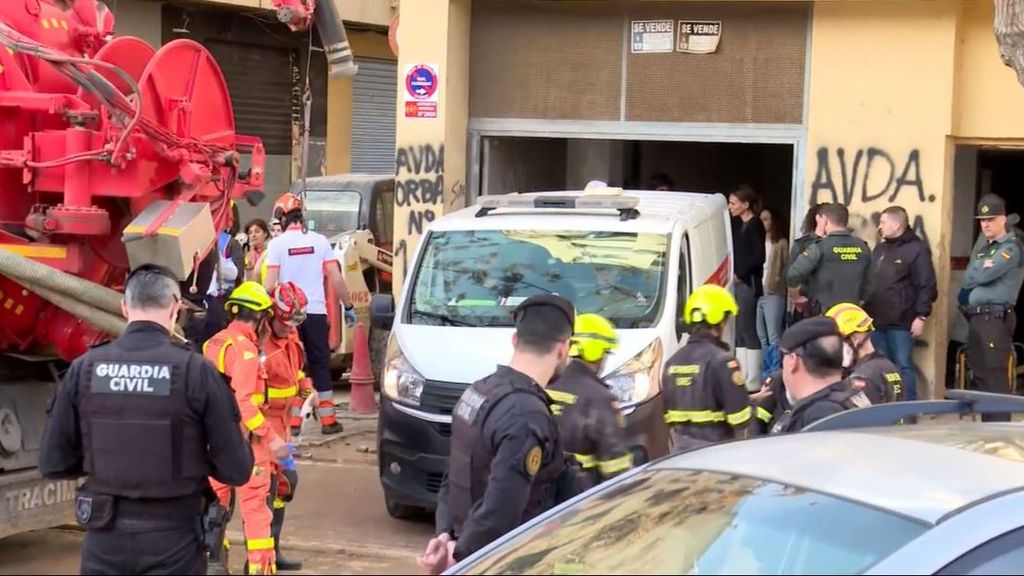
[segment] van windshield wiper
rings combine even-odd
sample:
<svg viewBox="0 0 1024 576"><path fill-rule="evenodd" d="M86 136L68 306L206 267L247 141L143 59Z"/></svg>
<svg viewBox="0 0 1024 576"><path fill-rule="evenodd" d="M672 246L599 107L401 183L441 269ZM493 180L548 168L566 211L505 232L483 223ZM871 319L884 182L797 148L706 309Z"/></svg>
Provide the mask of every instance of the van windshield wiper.
<svg viewBox="0 0 1024 576"><path fill-rule="evenodd" d="M453 326L476 327L480 327L479 324L464 320L457 319L445 314L422 310L413 308L411 312L412 315L418 315L427 318L435 319Z"/></svg>

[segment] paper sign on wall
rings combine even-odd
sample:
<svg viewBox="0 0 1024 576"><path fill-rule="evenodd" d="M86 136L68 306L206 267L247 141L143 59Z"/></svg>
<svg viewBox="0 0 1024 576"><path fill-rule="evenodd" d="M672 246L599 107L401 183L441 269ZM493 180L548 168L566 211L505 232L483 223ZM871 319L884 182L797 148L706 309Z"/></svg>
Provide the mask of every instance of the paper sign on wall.
<svg viewBox="0 0 1024 576"><path fill-rule="evenodd" d="M721 38L722 26L722 21L678 21L678 36L677 51L695 54L705 54L714 53L717 49Z"/></svg>
<svg viewBox="0 0 1024 576"><path fill-rule="evenodd" d="M438 72L439 66L435 64L412 64L407 67L404 81L405 87L404 109L406 118L437 119L439 76Z"/></svg>
<svg viewBox="0 0 1024 576"><path fill-rule="evenodd" d="M643 20L631 22L631 53L669 53L673 52L674 34L674 20Z"/></svg>

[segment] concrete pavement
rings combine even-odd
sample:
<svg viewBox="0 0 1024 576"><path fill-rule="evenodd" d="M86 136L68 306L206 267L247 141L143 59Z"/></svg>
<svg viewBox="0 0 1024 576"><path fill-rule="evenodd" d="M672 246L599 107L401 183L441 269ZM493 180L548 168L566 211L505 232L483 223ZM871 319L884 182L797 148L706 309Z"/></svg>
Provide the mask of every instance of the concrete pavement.
<svg viewBox="0 0 1024 576"><path fill-rule="evenodd" d="M418 574L415 557L422 551L433 532L432 517L409 522L394 520L387 514L378 478L375 450L376 418L356 417L343 411L345 406L343 401L339 412L346 429L344 433L330 437L320 436L315 422L308 422L298 453L300 480L295 499L289 506L282 540L286 556L302 560L305 564L303 571L280 574ZM55 529L13 536L0 541L0 574L57 574L78 573L82 533L69 529ZM237 512L229 530L233 574L240 574L245 555L239 516Z"/></svg>

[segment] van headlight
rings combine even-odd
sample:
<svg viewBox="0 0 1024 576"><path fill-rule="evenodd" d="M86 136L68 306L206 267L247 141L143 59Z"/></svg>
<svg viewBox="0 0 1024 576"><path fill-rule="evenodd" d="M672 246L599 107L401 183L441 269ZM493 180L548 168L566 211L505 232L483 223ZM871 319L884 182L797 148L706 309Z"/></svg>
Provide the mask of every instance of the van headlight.
<svg viewBox="0 0 1024 576"><path fill-rule="evenodd" d="M651 399L659 392L663 352L661 340L656 338L651 344L604 379L623 407L640 403Z"/></svg>
<svg viewBox="0 0 1024 576"><path fill-rule="evenodd" d="M397 344L397 339L393 335L389 342L387 358L385 364L382 387L383 393L392 399L400 402L417 406L419 405L425 380L404 356Z"/></svg>

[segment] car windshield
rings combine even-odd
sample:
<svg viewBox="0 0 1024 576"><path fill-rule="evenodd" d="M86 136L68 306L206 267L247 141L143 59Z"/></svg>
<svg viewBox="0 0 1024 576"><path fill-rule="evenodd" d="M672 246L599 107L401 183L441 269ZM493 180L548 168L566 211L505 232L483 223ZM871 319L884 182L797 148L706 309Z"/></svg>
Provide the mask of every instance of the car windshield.
<svg viewBox="0 0 1024 576"><path fill-rule="evenodd" d="M459 573L473 574L859 574L924 532L928 527L901 517L827 495L755 479L701 471L661 470L641 473L610 489L582 501L520 535Z"/></svg>
<svg viewBox="0 0 1024 576"><path fill-rule="evenodd" d="M598 312L620 328L640 328L652 326L657 321L661 308L668 234L584 231L471 230L430 233L414 284L408 320L415 324L440 324L482 326L512 326L511 310L530 296L546 293L559 294L574 303L579 313Z"/></svg>
<svg viewBox="0 0 1024 576"><path fill-rule="evenodd" d="M361 198L360 192L350 190L324 191L307 190L305 201L305 217L308 228L318 232L330 239L338 234L356 229L359 223L359 213Z"/></svg>

